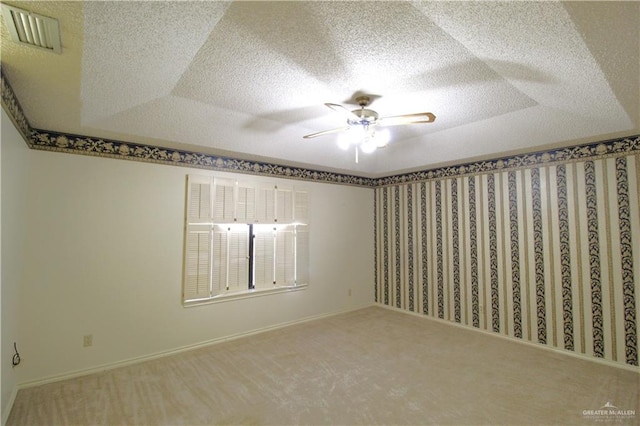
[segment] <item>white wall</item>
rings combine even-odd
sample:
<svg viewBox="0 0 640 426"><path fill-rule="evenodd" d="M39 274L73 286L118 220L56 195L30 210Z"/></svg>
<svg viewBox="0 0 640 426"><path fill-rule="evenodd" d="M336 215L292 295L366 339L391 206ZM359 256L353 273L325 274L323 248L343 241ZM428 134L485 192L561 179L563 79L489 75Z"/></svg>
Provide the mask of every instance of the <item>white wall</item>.
<svg viewBox="0 0 640 426"><path fill-rule="evenodd" d="M304 290L187 308L181 305L181 286L185 180L186 173L212 174L206 171L127 161L35 151L29 151L25 250L18 310L13 314L20 325L19 343L23 360L18 383L28 383L166 351L219 338L305 318L373 304L373 189L303 182L310 192L310 286ZM84 334L93 334L93 347L83 348ZM238 174L213 173L240 178Z"/></svg>
<svg viewBox="0 0 640 426"><path fill-rule="evenodd" d="M1 136L0 149L1 193L2 197L0 218L1 228L1 259L0 263L1 277L1 332L0 355L1 383L1 409L3 422L8 415L8 410L23 364L12 369L13 345L14 340L18 343L18 350L22 349L23 340L19 334L20 312L18 308L20 283L26 262L23 250L26 208L26 195L28 160L29 149L3 109L1 115Z"/></svg>

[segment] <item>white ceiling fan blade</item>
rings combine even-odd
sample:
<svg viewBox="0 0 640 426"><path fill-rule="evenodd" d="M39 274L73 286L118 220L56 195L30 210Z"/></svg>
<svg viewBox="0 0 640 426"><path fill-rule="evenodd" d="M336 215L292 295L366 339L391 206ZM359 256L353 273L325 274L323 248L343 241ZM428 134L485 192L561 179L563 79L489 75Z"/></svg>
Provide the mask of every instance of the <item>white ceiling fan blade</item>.
<svg viewBox="0 0 640 426"><path fill-rule="evenodd" d="M343 106L344 105L329 103L325 103L326 106L344 115L346 119L354 121L360 121L361 117L357 115L350 110Z"/></svg>
<svg viewBox="0 0 640 426"><path fill-rule="evenodd" d="M387 117L383 117L377 121L377 124L381 126L390 126L411 124L430 123L435 121L435 115L429 112L422 112L424 113L419 113L403 115Z"/></svg>
<svg viewBox="0 0 640 426"><path fill-rule="evenodd" d="M303 138L309 139L324 135L326 134L335 133L348 130L351 127L347 126L337 128L314 133L303 136Z"/></svg>

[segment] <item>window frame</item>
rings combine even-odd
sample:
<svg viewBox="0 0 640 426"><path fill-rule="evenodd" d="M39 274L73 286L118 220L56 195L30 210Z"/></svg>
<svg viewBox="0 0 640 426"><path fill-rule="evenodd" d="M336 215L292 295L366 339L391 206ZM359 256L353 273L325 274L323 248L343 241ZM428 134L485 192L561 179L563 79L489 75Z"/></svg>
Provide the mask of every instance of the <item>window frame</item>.
<svg viewBox="0 0 640 426"><path fill-rule="evenodd" d="M263 182L254 183L210 176L187 175L184 239L182 298L183 306L187 307L300 290L308 287L309 239L308 221L300 222L300 212L308 213L308 190L288 186L279 194L277 185L266 186ZM247 252L246 289L231 289L229 281L230 263L239 261L229 254L233 228L246 227L247 236L245 248L234 246L240 254ZM256 252L256 234L274 233L272 269L273 286L265 285L264 280L259 286L255 275L260 256ZM187 287L189 280L193 281L193 276L189 275L189 267L193 268L193 256L199 259L208 258L209 275L198 275L196 282L206 278L209 283L208 296L204 295L206 288L190 297ZM208 229L210 242L206 244L199 242L196 251L206 246L208 253L190 252L189 238L196 230L199 234ZM259 222L258 209L272 208L274 212L268 223ZM267 199L275 202L261 207L259 192L273 190L273 197ZM216 201L216 194L224 194L224 216ZM278 217L278 199L284 200L283 216ZM234 215L232 223L218 223L215 219L229 221L231 209ZM280 285L275 277L284 276L290 278ZM254 205L256 213L248 212L247 205ZM247 200L247 194L256 194L254 200ZM216 251L216 243L226 246ZM222 190L214 185L221 181ZM293 201L299 195L298 205ZM230 198L229 193L232 189L234 196ZM232 198L234 205L229 207ZM240 211L240 217L235 213ZM227 230L223 237L225 226ZM200 267L197 273L204 269Z"/></svg>

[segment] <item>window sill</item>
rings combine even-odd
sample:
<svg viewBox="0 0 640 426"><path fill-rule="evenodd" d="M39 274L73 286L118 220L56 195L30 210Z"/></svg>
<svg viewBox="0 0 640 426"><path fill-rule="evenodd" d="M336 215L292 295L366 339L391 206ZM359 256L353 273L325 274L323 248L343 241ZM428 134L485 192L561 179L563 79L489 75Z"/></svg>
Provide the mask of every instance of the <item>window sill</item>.
<svg viewBox="0 0 640 426"><path fill-rule="evenodd" d="M249 290L223 294L215 296L211 298L186 301L182 303L185 308L224 302L248 298L257 297L280 293L302 290L307 288L309 284L299 284L301 285L287 286L280 286L273 288L265 289Z"/></svg>

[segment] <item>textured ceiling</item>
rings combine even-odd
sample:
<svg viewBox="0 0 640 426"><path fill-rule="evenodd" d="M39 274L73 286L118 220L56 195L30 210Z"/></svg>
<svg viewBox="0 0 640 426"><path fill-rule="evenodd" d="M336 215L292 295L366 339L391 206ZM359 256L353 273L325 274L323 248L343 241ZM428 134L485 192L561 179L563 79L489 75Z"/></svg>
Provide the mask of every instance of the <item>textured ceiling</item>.
<svg viewBox="0 0 640 426"><path fill-rule="evenodd" d="M640 133L640 2L308 2L304 1L220 2L28 2L10 1L6 3L60 20L63 52L59 55L12 43L2 21L2 66L33 128L134 142L372 177L601 140ZM335 134L306 140L303 135L346 125L342 117L322 103L352 103L357 92L376 95L371 108L383 116L429 111L437 116L435 123L392 127L392 141L388 147L359 157L337 147Z"/></svg>

